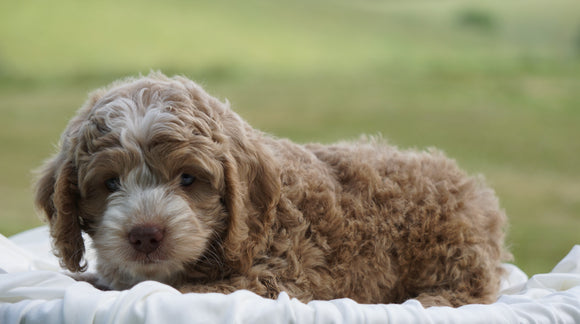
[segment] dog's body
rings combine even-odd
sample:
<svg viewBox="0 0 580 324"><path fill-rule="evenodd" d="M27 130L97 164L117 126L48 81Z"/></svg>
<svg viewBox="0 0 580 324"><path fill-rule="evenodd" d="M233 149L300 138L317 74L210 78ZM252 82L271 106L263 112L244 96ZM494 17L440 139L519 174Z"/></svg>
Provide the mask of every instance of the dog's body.
<svg viewBox="0 0 580 324"><path fill-rule="evenodd" d="M37 187L36 202L49 219L56 252L65 267L74 272L84 271L82 230L92 237L97 254L98 284L113 289L124 289L148 278L167 283L185 292L230 292L245 288L267 297L276 297L282 290L303 301L349 297L361 303L391 303L417 297L424 305L458 305L494 302L502 272L501 261L509 257L503 246L505 218L492 191L476 179L459 170L453 161L436 152L401 151L378 140L369 140L331 145L298 145L286 140L275 139L253 129L223 103L211 97L192 81L178 77L170 79L158 74L127 80L95 93L70 123L61 140L61 150L45 167Z"/></svg>

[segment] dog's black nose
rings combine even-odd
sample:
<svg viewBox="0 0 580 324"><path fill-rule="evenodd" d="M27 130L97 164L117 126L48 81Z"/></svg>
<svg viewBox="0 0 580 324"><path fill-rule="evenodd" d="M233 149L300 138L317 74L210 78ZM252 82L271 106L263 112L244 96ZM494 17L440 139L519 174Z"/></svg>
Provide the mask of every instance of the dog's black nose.
<svg viewBox="0 0 580 324"><path fill-rule="evenodd" d="M135 250L148 254L154 251L159 247L164 236L163 231L160 227L153 225L144 225L135 227L129 232L129 241Z"/></svg>

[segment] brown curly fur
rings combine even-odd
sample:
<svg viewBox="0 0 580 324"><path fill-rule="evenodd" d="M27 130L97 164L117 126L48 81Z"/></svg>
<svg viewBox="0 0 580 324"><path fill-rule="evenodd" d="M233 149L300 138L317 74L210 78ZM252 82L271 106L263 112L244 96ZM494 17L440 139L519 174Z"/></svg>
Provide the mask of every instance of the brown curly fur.
<svg viewBox="0 0 580 324"><path fill-rule="evenodd" d="M63 266L74 272L85 271L83 231L92 237L98 260L99 285L115 289L125 289L142 280L153 279L170 284L185 292L230 292L240 289L248 289L262 296L275 298L282 290L302 301L348 297L362 303L397 303L415 297L426 306L494 302L502 273L501 261L511 257L503 246L505 217L493 192L478 178L468 176L439 151L402 151L377 139L365 139L326 146L318 144L299 145L283 139L276 139L252 128L223 103L210 96L196 84L182 77L168 78L158 72L145 77L125 80L95 92L72 120L63 134L59 152L45 164L36 188L36 203L48 217L55 250ZM153 223L163 229L163 241L158 249L148 254L135 251L128 242L127 233L137 225ZM121 189L111 194L103 183L111 177L119 177ZM178 182L185 172L195 175L195 185L186 187Z"/></svg>

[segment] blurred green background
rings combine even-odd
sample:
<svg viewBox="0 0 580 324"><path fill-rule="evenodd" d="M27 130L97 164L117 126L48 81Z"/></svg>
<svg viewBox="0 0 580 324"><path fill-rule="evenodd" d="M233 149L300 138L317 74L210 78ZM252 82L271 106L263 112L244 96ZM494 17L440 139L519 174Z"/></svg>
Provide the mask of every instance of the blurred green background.
<svg viewBox="0 0 580 324"><path fill-rule="evenodd" d="M213 95L231 100L233 108L256 128L299 142L329 142L380 133L398 147L439 147L471 173L482 173L496 190L510 218L509 241L517 265L529 274L549 271L580 239L580 2L576 0L407 1L401 0L191 1L113 1L1 1L0 7L0 233L8 236L41 224L31 204L32 172L51 154L66 123L86 98L87 93L118 78L159 69L167 74L183 74L199 82Z"/></svg>

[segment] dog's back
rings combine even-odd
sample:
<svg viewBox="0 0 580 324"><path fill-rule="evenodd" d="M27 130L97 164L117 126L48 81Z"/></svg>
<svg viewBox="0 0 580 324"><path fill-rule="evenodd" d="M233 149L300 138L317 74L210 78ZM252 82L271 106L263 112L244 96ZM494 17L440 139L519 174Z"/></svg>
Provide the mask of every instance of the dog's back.
<svg viewBox="0 0 580 324"><path fill-rule="evenodd" d="M501 261L511 257L503 248L505 217L492 190L486 187L480 178L469 176L458 168L455 162L437 151L401 151L378 140L363 140L358 142L329 145L310 144L303 147L284 141L275 144L274 154L281 154L279 161L287 161L282 168L283 196L291 201L299 213L290 213L305 218L299 222L308 224L305 235L312 246L312 250L319 250L324 257L325 268L331 281L330 288L320 290L322 294L312 298L325 298L350 297L362 303L398 302L417 297L426 305L461 305L467 303L489 303L495 300L501 274Z"/></svg>

